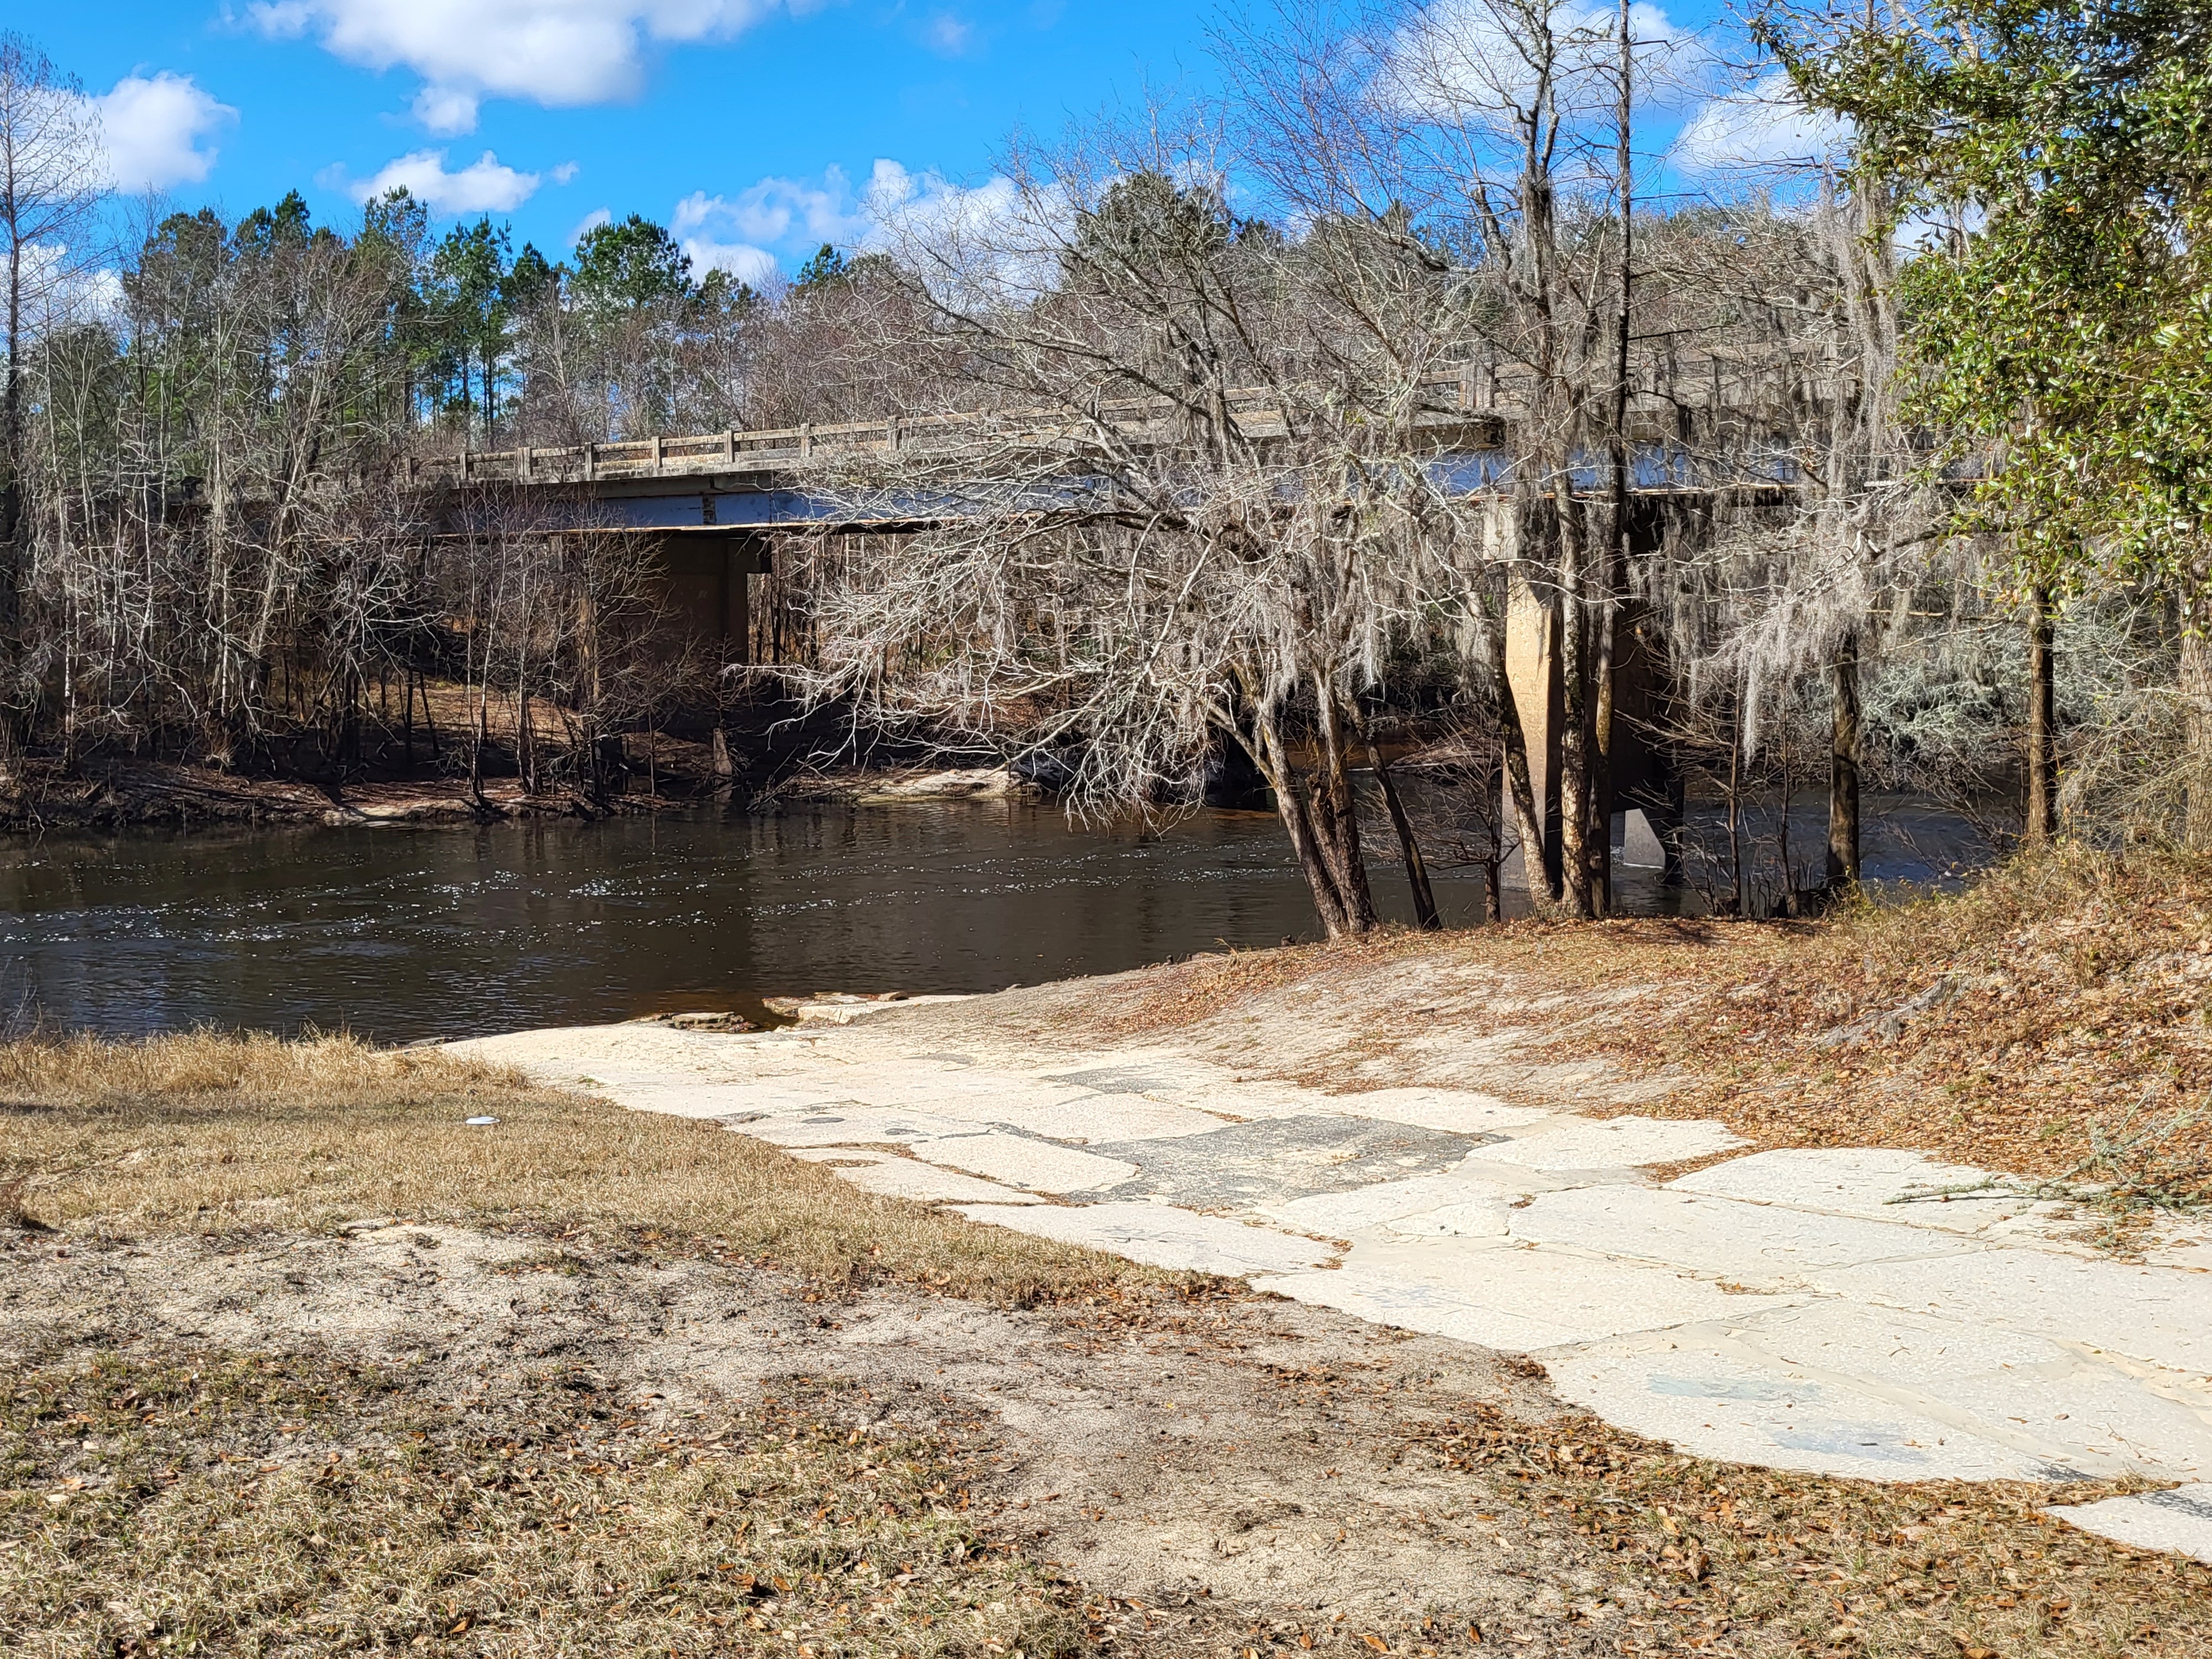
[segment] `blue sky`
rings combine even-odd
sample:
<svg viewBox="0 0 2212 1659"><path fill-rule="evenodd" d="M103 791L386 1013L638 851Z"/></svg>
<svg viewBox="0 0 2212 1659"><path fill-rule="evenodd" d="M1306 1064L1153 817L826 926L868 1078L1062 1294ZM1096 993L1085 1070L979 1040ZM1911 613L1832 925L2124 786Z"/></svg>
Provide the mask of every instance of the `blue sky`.
<svg viewBox="0 0 2212 1659"><path fill-rule="evenodd" d="M380 182L404 182L452 217L488 210L557 257L593 214L639 212L674 225L700 255L742 267L773 258L788 270L821 241L852 239L860 191L879 167L972 181L987 173L998 144L1018 125L1044 131L1145 89L1201 88L1212 79L1202 0L115 0L13 21L100 99L119 184L158 186L179 206L212 203L234 215L300 188L324 222L350 222L360 192ZM1714 15L1713 0L1670 9L1675 26L1694 26Z"/></svg>

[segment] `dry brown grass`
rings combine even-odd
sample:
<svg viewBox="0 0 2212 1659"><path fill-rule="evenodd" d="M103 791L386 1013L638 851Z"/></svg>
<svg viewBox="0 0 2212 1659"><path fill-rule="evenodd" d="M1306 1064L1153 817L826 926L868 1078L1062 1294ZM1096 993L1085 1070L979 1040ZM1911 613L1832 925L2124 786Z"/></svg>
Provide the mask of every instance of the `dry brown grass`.
<svg viewBox="0 0 2212 1659"><path fill-rule="evenodd" d="M1715 1115L1770 1146L1909 1146L2016 1174L2055 1178L2080 1170L2094 1152L2095 1131L2172 1127L2136 1170L2098 1170L2100 1179L2160 1179L2174 1195L2212 1194L2212 861L2169 854L2117 858L2073 847L1995 869L1966 892L1886 908L1864 908L1821 926L1742 930L1759 935L1729 951L1635 955L1634 968L1665 981L1652 1018L1627 1031L1575 1035L1633 1071L1674 1066L1691 1081L1660 1110Z"/></svg>
<svg viewBox="0 0 2212 1659"><path fill-rule="evenodd" d="M1148 1655L1364 1653L1358 1631L1199 1610L1155 1626L1154 1610L1104 1608L969 1518L963 1489L994 1453L984 1413L933 1402L926 1421L804 1382L670 1419L561 1352L526 1363L512 1397L471 1395L454 1368L359 1353L143 1347L94 1355L64 1344L24 1358L0 1394L0 1648L47 1658L165 1653L696 1654L1054 1656L1108 1634ZM42 1043L0 1048L0 1179L46 1232L18 1237L13 1257L85 1254L79 1239L313 1233L367 1214L574 1234L686 1255L675 1267L714 1274L764 1258L837 1289L891 1276L1003 1303L1094 1294L1112 1308L1029 1316L1198 1352L1165 1288L1167 1276L857 1194L824 1172L708 1124L617 1111L443 1053L386 1053L341 1038L304 1044L204 1035L127 1045ZM1663 1595L1633 1621L1569 1617L1529 1651L1553 1656L1690 1651L2009 1659L2190 1659L2212 1649L2212 1572L2075 1534L2035 1513L2051 1488L1882 1486L1729 1468L1681 1457L1576 1413L1527 1415L1465 1398L1433 1414L1387 1377L1372 1389L1391 1414L1364 1430L1464 1480L1468 1502L1509 1516L1537 1574L1595 1559L1621 1588ZM1314 1480L1332 1479L1350 1452L1342 1377L1298 1370L1281 1386L1315 1397ZM1389 1650L1425 1659L1493 1648L1444 1626L1388 1630ZM605 1249L532 1265L532 1271L602 1273Z"/></svg>
<svg viewBox="0 0 2212 1659"><path fill-rule="evenodd" d="M1123 1287L1196 1284L1096 1252L969 1224L905 1200L861 1194L829 1172L709 1123L635 1112L530 1085L517 1073L438 1051L385 1051L345 1036L288 1043L268 1036L204 1032L112 1043L88 1038L0 1044L0 1199L44 1226L109 1237L258 1231L322 1231L368 1216L545 1230L615 1226L643 1245L677 1248L690 1240L787 1269L828 1288L892 1278L996 1303L1019 1304ZM495 1127L468 1127L470 1116L496 1116Z"/></svg>
<svg viewBox="0 0 2212 1659"><path fill-rule="evenodd" d="M1630 1581L1673 1583L1658 1650L1699 1650L1773 1656L1819 1652L1882 1659L1942 1655L1960 1659L2097 1659L2124 1654L2194 1658L2212 1650L2212 1569L2182 1558L2129 1549L2074 1530L2041 1513L2050 1504L2085 1502L2137 1487L2136 1482L2081 1483L2061 1492L2030 1483L1876 1483L1728 1465L1680 1455L1579 1413L1536 1425L1480 1407L1462 1419L1422 1425L1413 1455L1505 1489L1526 1509L1585 1538Z"/></svg>
<svg viewBox="0 0 2212 1659"><path fill-rule="evenodd" d="M1668 1077L1672 1091L1624 1109L1717 1118L1766 1146L1907 1146L2020 1176L2118 1181L2212 1201L2212 860L2166 853L2117 856L2067 846L2000 866L1962 893L1852 909L1820 921L1757 922L1636 918L1591 924L1524 921L1438 936L1399 931L1297 949L1200 957L1052 1012L1111 1040L1191 1028L1254 1004L1285 1010L1304 995L1358 1012L1357 1028L1324 1060L1306 1062L1307 1080L1325 1085L1358 1060L1370 1085L1386 1079L1394 1054L1413 1064L1438 1041L1513 1033L1516 1063L1562 1066L1600 1057L1628 1080ZM1423 964L1481 970L1492 990L1436 1018L1390 970ZM2082 1166L2121 1127L2152 1138L2129 1169ZM1601 1111L1579 1086L1547 1103Z"/></svg>
<svg viewBox="0 0 2212 1659"><path fill-rule="evenodd" d="M817 1654L1051 1654L1068 1645L1073 1606L1033 1561L993 1547L969 1521L961 1486L980 1425L933 1418L907 1427L870 1410L857 1431L823 1390L766 1398L672 1427L582 1366L540 1363L495 1416L469 1410L442 1370L343 1352L139 1350L86 1357L66 1344L18 1365L0 1394L0 1650L46 1656L447 1651L499 1655L732 1652L776 1646ZM1130 1310L1212 1285L871 1195L719 1125L637 1113L532 1085L514 1073L435 1051L382 1051L343 1036L297 1043L204 1032L120 1044L73 1038L0 1047L0 1226L21 1226L14 1251L156 1243L166 1234L283 1243L371 1216L549 1236L551 1270L593 1276L608 1260L691 1257L708 1272L771 1267L812 1302L883 1279L1012 1306L1079 1297Z"/></svg>
<svg viewBox="0 0 2212 1659"><path fill-rule="evenodd" d="M907 1425L881 1418L864 1432L835 1387L802 1387L741 1409L650 1427L586 1375L548 1367L501 1423L470 1426L405 1369L315 1354L267 1356L182 1352L31 1368L0 1401L0 1646L29 1659L200 1653L296 1656L437 1650L485 1656L724 1653L781 1646L817 1655L1055 1653L1071 1645L1074 1612L1035 1564L988 1545L966 1513L973 1424Z"/></svg>

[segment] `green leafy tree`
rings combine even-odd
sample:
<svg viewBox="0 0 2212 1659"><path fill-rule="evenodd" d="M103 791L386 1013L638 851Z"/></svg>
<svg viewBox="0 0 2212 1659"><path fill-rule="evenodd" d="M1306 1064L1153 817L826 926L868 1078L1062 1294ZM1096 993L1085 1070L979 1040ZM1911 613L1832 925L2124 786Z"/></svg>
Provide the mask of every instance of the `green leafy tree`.
<svg viewBox="0 0 2212 1659"><path fill-rule="evenodd" d="M533 244L525 243L502 281L501 295L511 311L519 313L544 303L557 295L568 274L565 267L549 261Z"/></svg>
<svg viewBox="0 0 2212 1659"><path fill-rule="evenodd" d="M362 228L355 241L356 258L380 276L385 306L385 334L381 352L391 372L380 378L397 402L393 412L403 424L419 417L418 392L426 380L441 372L438 325L422 281L430 241L427 207L403 187L396 187L364 204Z"/></svg>
<svg viewBox="0 0 2212 1659"><path fill-rule="evenodd" d="M665 228L635 213L621 222L599 226L586 233L576 246L574 287L580 301L596 308L635 308L689 298L693 291L690 259Z"/></svg>
<svg viewBox="0 0 2212 1659"><path fill-rule="evenodd" d="M2172 593L2185 619L2184 690L2193 709L2188 840L2212 847L2212 0L1944 0L1906 19L1770 13L1762 30L1806 100L1853 124L1856 168L1901 190L1900 212L1946 226L1904 265L1899 288L1917 381L1907 409L1943 439L1938 461L1975 476L1958 527L2001 535L2047 655L2050 607L2096 579L2155 584ZM2047 730L2032 756L2032 834L2049 809Z"/></svg>
<svg viewBox="0 0 2212 1659"><path fill-rule="evenodd" d="M760 296L751 286L720 267L710 269L698 288L698 301L702 313L711 318L726 314L742 316L750 313L760 302Z"/></svg>
<svg viewBox="0 0 2212 1659"><path fill-rule="evenodd" d="M495 227L487 216L456 228L441 242L429 264L440 329L455 377L458 407L465 426L474 408L480 407L482 427L488 439L498 418L500 369L506 351L510 310L507 290L509 279L508 233L505 226ZM471 365L480 377L481 404L471 398Z"/></svg>
<svg viewBox="0 0 2212 1659"><path fill-rule="evenodd" d="M313 233L311 211L297 190L289 191L272 208L255 209L240 221L234 232L234 240L240 252L266 257L285 248L304 245Z"/></svg>
<svg viewBox="0 0 2212 1659"><path fill-rule="evenodd" d="M802 290L819 289L842 283L847 277L848 265L844 254L832 245L825 242L801 266L793 279L793 288Z"/></svg>

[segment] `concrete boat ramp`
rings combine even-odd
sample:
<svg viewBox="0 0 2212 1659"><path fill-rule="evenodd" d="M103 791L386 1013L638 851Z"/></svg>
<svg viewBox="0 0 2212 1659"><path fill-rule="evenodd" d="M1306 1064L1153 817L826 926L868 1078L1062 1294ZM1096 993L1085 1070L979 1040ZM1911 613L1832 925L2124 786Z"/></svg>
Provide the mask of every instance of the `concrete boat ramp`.
<svg viewBox="0 0 2212 1659"><path fill-rule="evenodd" d="M1561 1395L1612 1421L1705 1457L1875 1480L2068 1480L2138 1473L2179 1488L2053 1512L2125 1543L2212 1559L2212 1237L2171 1242L2141 1262L2119 1261L2069 1236L2081 1223L2014 1194L1892 1202L1908 1192L1971 1183L1982 1173L1897 1150L1749 1151L1719 1122L1547 1112L1449 1088L1389 1088L1343 1095L1243 1076L1165 1046L967 1053L932 1045L933 1022L915 1013L750 1035L714 1035L641 1024L532 1031L455 1045L635 1109L716 1120L870 1190L945 1206L975 1221L1097 1248L1161 1267L1206 1270L1388 1325L1534 1356ZM1691 1175L1656 1182L1650 1169L1718 1157Z"/></svg>

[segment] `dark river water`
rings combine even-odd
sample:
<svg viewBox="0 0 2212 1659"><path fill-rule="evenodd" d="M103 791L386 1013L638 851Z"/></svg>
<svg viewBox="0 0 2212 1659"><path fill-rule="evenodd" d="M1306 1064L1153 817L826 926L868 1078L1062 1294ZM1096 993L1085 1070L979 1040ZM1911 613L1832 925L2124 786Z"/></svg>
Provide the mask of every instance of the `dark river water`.
<svg viewBox="0 0 2212 1659"><path fill-rule="evenodd" d="M757 1011L760 996L829 990L978 991L1137 966L1222 945L1258 946L1316 934L1314 915L1273 814L1206 811L1158 832L1075 828L1053 806L961 803L822 807L769 817L718 815L454 829L334 830L47 840L0 848L0 1021L119 1035L200 1026L349 1030L387 1042L692 1010ZM1873 874L1926 880L1957 844L1959 825L1922 813L1914 833L1873 836ZM1448 924L1480 920L1481 881L1472 870L1437 881ZM1650 871L1623 870L1620 897L1631 908L1672 908ZM1402 878L1378 865L1377 898L1391 918L1411 916Z"/></svg>

